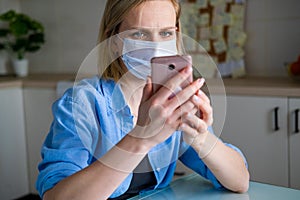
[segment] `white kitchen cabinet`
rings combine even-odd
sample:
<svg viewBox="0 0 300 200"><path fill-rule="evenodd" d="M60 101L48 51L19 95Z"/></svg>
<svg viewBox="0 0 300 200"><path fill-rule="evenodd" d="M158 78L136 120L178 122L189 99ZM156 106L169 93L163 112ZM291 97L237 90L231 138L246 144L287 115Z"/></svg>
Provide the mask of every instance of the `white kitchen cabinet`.
<svg viewBox="0 0 300 200"><path fill-rule="evenodd" d="M6 88L0 89L0 135L1 135L0 144L0 199L7 200L16 198L25 195L29 193L28 180L27 155L26 147L25 130L24 121L23 100L22 89L18 87L10 87Z"/></svg>
<svg viewBox="0 0 300 200"><path fill-rule="evenodd" d="M29 178L29 188L31 193L37 193L35 187L35 183L38 175L38 171L37 166L41 159L40 151L43 142L48 132L53 118L52 115L51 107L56 98L56 92L54 88L37 88L29 87L24 89L24 100L25 116L26 132L27 148L28 156Z"/></svg>
<svg viewBox="0 0 300 200"><path fill-rule="evenodd" d="M240 148L246 156L249 166L251 180L283 186L288 186L288 148L287 125L287 117L288 99L284 97L283 98L275 97L261 97L239 96L227 96L227 109L226 118L221 138L226 142L232 143ZM278 130L275 130L275 109L278 108Z"/></svg>
<svg viewBox="0 0 300 200"><path fill-rule="evenodd" d="M298 153L300 150L300 134L292 133L295 122L291 123L296 109L300 107L300 99L290 99L286 97L245 96L231 95L227 97L227 109L225 122L221 137L226 142L231 143L239 147L245 155L248 161L250 174L253 181L268 183L281 186L291 187L299 189L300 181L300 165ZM215 117L217 121L220 116L216 111ZM275 117L277 111L277 119Z"/></svg>
<svg viewBox="0 0 300 200"><path fill-rule="evenodd" d="M290 159L290 186L293 188L300 189L300 137L300 107L300 98L291 98L289 101L289 120L290 124L289 129Z"/></svg>

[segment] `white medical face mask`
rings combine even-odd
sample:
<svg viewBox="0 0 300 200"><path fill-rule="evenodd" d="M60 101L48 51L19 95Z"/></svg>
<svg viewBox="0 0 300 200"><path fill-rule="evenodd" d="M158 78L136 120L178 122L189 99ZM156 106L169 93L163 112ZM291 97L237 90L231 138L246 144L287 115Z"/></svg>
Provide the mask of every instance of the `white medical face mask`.
<svg viewBox="0 0 300 200"><path fill-rule="evenodd" d="M176 55L177 53L176 39L166 41L158 42L138 40L129 39L124 37L123 42L123 46L122 59L128 70L135 76L140 79L146 80L147 76L151 76L151 62L150 62L153 57L167 56Z"/></svg>

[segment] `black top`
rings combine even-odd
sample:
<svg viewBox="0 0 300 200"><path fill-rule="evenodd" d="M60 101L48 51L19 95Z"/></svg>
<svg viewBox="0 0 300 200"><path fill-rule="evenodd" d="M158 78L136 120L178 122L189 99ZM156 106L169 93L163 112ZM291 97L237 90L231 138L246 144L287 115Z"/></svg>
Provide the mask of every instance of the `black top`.
<svg viewBox="0 0 300 200"><path fill-rule="evenodd" d="M151 166L149 162L148 156L145 156L143 160L141 162L136 168L133 173L133 176L130 185L128 189L125 193L118 197L114 198L110 198L107 200L122 200L130 198L134 196L138 195L141 190L155 186L157 182L153 171Z"/></svg>

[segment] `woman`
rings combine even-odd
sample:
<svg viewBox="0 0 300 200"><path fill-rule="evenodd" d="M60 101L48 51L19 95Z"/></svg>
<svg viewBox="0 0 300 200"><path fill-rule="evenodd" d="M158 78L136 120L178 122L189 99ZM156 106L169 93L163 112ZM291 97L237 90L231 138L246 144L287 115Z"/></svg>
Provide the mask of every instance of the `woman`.
<svg viewBox="0 0 300 200"><path fill-rule="evenodd" d="M42 155L43 159L39 166L40 173L37 182L37 188L41 196L45 199L126 199L137 194L142 191L165 187L171 181L176 165L177 158L187 166L211 181L216 188L226 188L235 192L247 192L249 181L249 174L243 157L240 151L232 145L222 143L212 132L212 109L208 98L200 89L203 84L203 79L195 80L188 86L177 93L176 97L170 98L173 93L193 72L188 66L164 85L153 95L151 79L139 67L134 65L132 56L136 56L135 61L140 58L135 54L128 54L125 49L134 43L140 45L165 44L176 45L175 29L180 30L179 23L180 8L177 0L111 0L107 2L100 30L100 42L114 35L120 34L111 41L111 52L119 58L106 69L101 78L96 77L91 79L84 80L74 89L68 90L61 99L54 103L53 108L54 121L42 149ZM196 113L199 108L202 114L200 119Z"/></svg>

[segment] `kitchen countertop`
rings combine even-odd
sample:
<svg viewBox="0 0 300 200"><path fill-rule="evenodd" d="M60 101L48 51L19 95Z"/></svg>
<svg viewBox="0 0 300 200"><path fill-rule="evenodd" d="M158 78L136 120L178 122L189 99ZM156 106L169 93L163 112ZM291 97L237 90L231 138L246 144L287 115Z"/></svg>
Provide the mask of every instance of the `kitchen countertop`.
<svg viewBox="0 0 300 200"><path fill-rule="evenodd" d="M195 173L173 181L168 187L144 193L129 200L136 200L140 199L149 200L160 200L164 199L181 200L194 200L198 199L213 200L231 200L235 199L246 200L280 200L284 199L293 200L300 200L300 190L298 190L282 187L265 184L254 182L250 182L249 188L248 192L241 194L231 192L224 190L216 190L211 183L199 175Z"/></svg>
<svg viewBox="0 0 300 200"><path fill-rule="evenodd" d="M258 77L245 77L247 78L233 79L223 79L226 91L227 94L234 95L251 95L272 96L283 96L296 97L300 97L300 81L296 81L291 79L292 78Z"/></svg>
<svg viewBox="0 0 300 200"><path fill-rule="evenodd" d="M12 76L4 77L0 77L0 88L13 87L34 87L47 88L51 88L55 89L59 81L69 81L67 80L73 81L75 77L75 75L69 74L35 74L25 77L18 77Z"/></svg>
<svg viewBox="0 0 300 200"><path fill-rule="evenodd" d="M263 96L279 96L300 97L300 81L296 81L289 78L263 77L246 77L237 79L225 78L223 79L224 87L225 85L226 94L231 95L247 95L256 96L254 95ZM0 88L13 87L34 87L51 88L55 89L58 82L61 81L72 81L76 78L74 74L34 74L24 78L10 77L0 77ZM208 79L207 82L209 89L212 93L218 93L219 89L222 84L221 79Z"/></svg>

